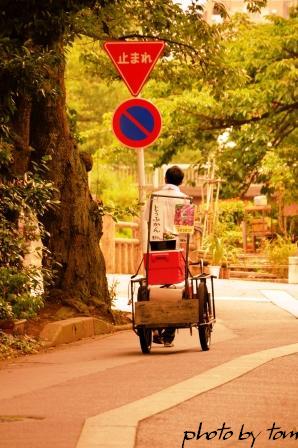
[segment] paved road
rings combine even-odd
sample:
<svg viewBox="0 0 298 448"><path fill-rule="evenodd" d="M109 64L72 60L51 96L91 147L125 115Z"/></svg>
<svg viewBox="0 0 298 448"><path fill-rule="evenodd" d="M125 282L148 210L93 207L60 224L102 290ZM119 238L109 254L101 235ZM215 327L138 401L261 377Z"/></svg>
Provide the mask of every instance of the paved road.
<svg viewBox="0 0 298 448"><path fill-rule="evenodd" d="M297 441L291 435L291 431L297 431L297 364L298 360L297 319L289 312L272 303L261 293L252 292L248 283L243 290L230 282L229 292L224 301L223 288L217 303L218 320L216 324L210 352L201 352L196 333L191 337L186 329L178 332L174 349L155 346L149 356L141 354L136 336L131 330L104 337L98 337L50 350L46 353L25 357L12 363L1 365L0 376L0 448L89 448L98 447L174 448L178 447L201 448L240 447L277 448L297 446ZM266 284L266 290L279 290L290 294L293 299L297 298L297 286L282 285ZM240 297L231 296L233 284ZM274 422L281 429L271 429ZM224 424L222 438L218 439Z"/></svg>
<svg viewBox="0 0 298 448"><path fill-rule="evenodd" d="M215 287L215 295L217 301L225 300L248 301L269 301L284 309L298 318L298 284L263 282L237 280L224 280L218 279L214 281ZM109 274L108 279L109 285L115 285L117 294L117 298L114 307L124 311L130 311L131 307L128 303L129 287L130 275Z"/></svg>

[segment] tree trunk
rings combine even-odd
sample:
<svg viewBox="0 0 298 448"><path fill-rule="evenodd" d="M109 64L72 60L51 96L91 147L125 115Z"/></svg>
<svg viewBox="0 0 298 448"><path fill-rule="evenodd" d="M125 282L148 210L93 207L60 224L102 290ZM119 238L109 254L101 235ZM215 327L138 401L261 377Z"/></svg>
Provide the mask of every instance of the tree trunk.
<svg viewBox="0 0 298 448"><path fill-rule="evenodd" d="M86 168L80 157L78 148L71 135L66 114L64 79L64 64L60 64L50 71L60 93L55 99L47 97L33 103L31 119L31 137L30 144L36 151L35 156L51 155L52 159L49 164L49 180L53 182L57 189L57 197L60 201L60 205L55 209L47 213L43 219L45 227L50 235L47 245L59 265L55 285L50 294L77 308L81 312L88 313L95 308L102 314L110 315L110 302L106 277L104 258L100 249L99 243L102 232L102 219L98 204L92 200L88 185L88 178Z"/></svg>
<svg viewBox="0 0 298 448"><path fill-rule="evenodd" d="M21 1L8 1L4 2L1 20L3 35L9 39L8 49L3 45L1 49L7 63L1 73L0 93L5 99L1 107L10 121L8 126L2 126L9 129L9 139L14 145L13 164L10 175L21 176L27 172L32 161L39 161L43 155L50 155L48 178L57 188L57 197L60 201L60 205L50 211L42 218L49 235L47 245L56 261L60 262L55 279L55 285L51 288L50 295L55 296L74 306L83 313L98 312L102 315L111 316L110 301L105 271L105 262L99 246L102 229L101 213L97 204L93 201L89 191L86 167L80 157L79 152L70 132L66 111L64 80L64 50L62 44L73 32L70 22L72 15L87 6L92 6L96 3L92 0L82 0L70 2L39 2L27 1L25 10Z"/></svg>

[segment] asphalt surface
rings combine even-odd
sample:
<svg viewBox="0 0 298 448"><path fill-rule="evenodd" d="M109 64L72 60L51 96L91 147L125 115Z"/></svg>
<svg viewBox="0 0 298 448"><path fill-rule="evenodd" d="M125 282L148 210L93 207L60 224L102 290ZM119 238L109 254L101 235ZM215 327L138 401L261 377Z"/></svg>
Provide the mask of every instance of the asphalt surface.
<svg viewBox="0 0 298 448"><path fill-rule="evenodd" d="M99 336L59 347L40 354L24 357L16 361L0 364L0 448L91 448L95 447L140 448L154 447L163 448L187 447L194 448L240 447L277 448L297 446L295 435L297 428L297 319L293 314L268 300L268 291L274 292L295 304L298 297L298 285L218 280L215 287L217 302L217 320L212 337L211 349L207 352L201 352L196 331L191 337L188 330L179 330L173 349L155 345L150 355L141 354L137 336L130 330L103 337ZM119 290L119 300L127 298ZM121 281L121 288L126 289L125 282Z"/></svg>
<svg viewBox="0 0 298 448"><path fill-rule="evenodd" d="M279 283L238 280L230 280L214 279L215 296L217 301L225 300L248 301L269 301L284 309L296 317L298 317L298 284ZM129 287L130 279L130 275L108 274L108 281L110 285L114 284L116 289L117 297L113 308L125 311L131 311L131 306L128 302L128 298L130 294Z"/></svg>

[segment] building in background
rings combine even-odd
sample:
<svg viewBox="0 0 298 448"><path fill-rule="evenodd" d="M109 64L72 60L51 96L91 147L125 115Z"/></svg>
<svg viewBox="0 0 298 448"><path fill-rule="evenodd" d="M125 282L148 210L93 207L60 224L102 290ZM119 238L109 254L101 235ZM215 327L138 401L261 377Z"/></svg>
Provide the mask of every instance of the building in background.
<svg viewBox="0 0 298 448"><path fill-rule="evenodd" d="M232 16L236 13L247 13L251 18L255 22L260 23L266 21L266 16L270 15L274 15L279 16L285 18L289 18L290 8L298 6L298 0L267 0L267 4L266 7L262 8L260 13L248 13L246 5L243 0L222 0L221 2L225 7L229 15ZM212 0L208 0L206 6L205 18L208 23L220 23L222 19L218 10Z"/></svg>

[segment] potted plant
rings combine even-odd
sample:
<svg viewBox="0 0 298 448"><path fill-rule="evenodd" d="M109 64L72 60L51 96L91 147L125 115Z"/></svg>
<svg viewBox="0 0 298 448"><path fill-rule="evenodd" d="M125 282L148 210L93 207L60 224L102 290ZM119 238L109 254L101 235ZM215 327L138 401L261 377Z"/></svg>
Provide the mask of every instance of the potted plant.
<svg viewBox="0 0 298 448"><path fill-rule="evenodd" d="M227 253L226 246L222 238L214 234L208 236L203 243L204 251L205 256L210 260L209 270L211 275L216 275L214 276L219 277L221 266L226 262L227 258Z"/></svg>

